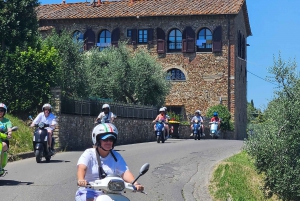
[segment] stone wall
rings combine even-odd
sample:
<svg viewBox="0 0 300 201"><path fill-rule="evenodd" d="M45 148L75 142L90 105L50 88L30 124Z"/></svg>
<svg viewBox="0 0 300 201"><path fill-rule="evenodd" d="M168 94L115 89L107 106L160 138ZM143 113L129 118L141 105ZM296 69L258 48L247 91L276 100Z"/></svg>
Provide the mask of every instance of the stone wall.
<svg viewBox="0 0 300 201"><path fill-rule="evenodd" d="M75 115L71 115L61 114L62 115L57 115L58 119L58 126L54 134L57 142L56 146L64 150L80 150L85 149L92 146L92 132L94 125L93 123L96 117ZM151 120L141 119L117 118L114 123L117 128L119 133L117 145L131 144L155 141L156 139L154 132L154 125ZM191 130L189 125L179 125L178 134L177 133L173 135L174 138L185 139L193 139L190 136ZM202 139L211 139L211 136L209 134L209 128L208 123L205 126L205 134L206 136ZM220 138L225 139L233 139L233 134L229 135L228 133L221 133Z"/></svg>
<svg viewBox="0 0 300 201"><path fill-rule="evenodd" d="M56 136L58 137L59 145L57 145L63 149L72 150L78 150L93 146L91 135L92 137L92 131L94 127L93 123L96 117L83 116L75 115L67 115L63 114L59 116L59 131ZM117 128L119 133L118 138L118 144L127 144L147 142L154 141L155 137L153 130L152 120L134 119L127 119L117 118L114 123Z"/></svg>

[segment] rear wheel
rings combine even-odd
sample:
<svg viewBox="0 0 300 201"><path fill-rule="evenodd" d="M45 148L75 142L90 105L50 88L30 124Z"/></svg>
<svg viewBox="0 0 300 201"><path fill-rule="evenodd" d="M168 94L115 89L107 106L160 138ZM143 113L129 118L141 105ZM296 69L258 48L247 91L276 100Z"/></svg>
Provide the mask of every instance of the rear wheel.
<svg viewBox="0 0 300 201"><path fill-rule="evenodd" d="M35 152L36 162L39 163L42 161L42 152L40 150L36 150Z"/></svg>

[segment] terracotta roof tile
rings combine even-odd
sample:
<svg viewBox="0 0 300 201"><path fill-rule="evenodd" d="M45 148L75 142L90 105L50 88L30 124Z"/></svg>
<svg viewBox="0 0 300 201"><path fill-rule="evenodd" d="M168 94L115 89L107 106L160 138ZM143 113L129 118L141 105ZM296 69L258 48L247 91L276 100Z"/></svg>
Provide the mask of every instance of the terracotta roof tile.
<svg viewBox="0 0 300 201"><path fill-rule="evenodd" d="M248 35L252 35L249 20L246 3L246 0L136 0L132 3L126 0L110 2L106 1L99 6L93 6L88 3L77 3L55 4L40 5L37 9L37 15L39 20L56 19L77 19L100 18L134 17L139 16L139 17L160 16L173 16L196 15L208 15L231 14L237 14L242 9L244 10L246 27Z"/></svg>
<svg viewBox="0 0 300 201"><path fill-rule="evenodd" d="M121 0L123 1L109 2L104 2L99 6L91 6L90 3L77 3L55 4L40 5L37 9L38 19L66 19L99 18L132 17L141 16L139 17L148 16L169 16L192 15L206 15L229 14L237 14L240 10L245 0L147 0L141 0L132 2Z"/></svg>

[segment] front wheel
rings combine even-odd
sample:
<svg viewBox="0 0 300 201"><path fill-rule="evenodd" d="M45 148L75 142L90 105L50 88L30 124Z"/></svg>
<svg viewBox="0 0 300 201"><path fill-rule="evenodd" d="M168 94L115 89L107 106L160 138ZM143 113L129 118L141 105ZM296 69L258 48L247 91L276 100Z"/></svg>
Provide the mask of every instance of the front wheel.
<svg viewBox="0 0 300 201"><path fill-rule="evenodd" d="M160 136L158 135L156 136L157 142L158 143L160 143Z"/></svg>
<svg viewBox="0 0 300 201"><path fill-rule="evenodd" d="M42 152L40 150L36 150L35 152L36 162L39 163L42 161Z"/></svg>

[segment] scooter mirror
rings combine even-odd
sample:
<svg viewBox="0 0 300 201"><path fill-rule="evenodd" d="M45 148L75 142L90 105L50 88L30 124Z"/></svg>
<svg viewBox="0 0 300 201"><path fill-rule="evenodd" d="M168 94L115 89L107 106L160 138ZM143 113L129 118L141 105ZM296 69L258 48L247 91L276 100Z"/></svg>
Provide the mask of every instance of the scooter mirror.
<svg viewBox="0 0 300 201"><path fill-rule="evenodd" d="M146 173L149 169L150 165L149 163L145 163L141 168L140 171L140 175L142 175Z"/></svg>
<svg viewBox="0 0 300 201"><path fill-rule="evenodd" d="M17 128L19 127L15 126L13 128L12 126L12 131L15 131L19 129Z"/></svg>
<svg viewBox="0 0 300 201"><path fill-rule="evenodd" d="M32 120L33 120L32 116L30 114L29 119Z"/></svg>

